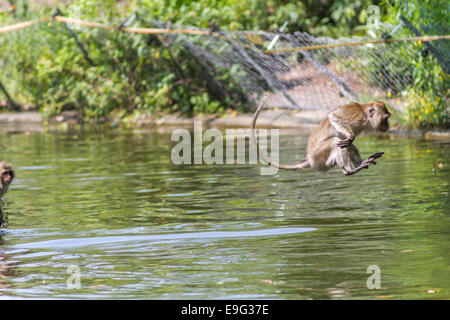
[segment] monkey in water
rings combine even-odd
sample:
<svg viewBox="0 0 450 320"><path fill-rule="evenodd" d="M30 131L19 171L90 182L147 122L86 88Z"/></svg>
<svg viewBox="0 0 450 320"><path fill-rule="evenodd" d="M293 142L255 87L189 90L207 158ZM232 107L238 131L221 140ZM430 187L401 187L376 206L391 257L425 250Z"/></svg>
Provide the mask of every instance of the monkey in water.
<svg viewBox="0 0 450 320"><path fill-rule="evenodd" d="M7 193L9 186L13 180L14 178L14 171L12 167L9 163L8 163L4 161L0 162L0 227L3 226L4 222L3 218L2 209L3 200L1 198Z"/></svg>
<svg viewBox="0 0 450 320"><path fill-rule="evenodd" d="M364 130L371 129L378 131L385 132L389 129L388 119L391 115L384 103L377 101L364 104L353 103L342 106L331 112L318 126L312 133L309 138L306 149L307 154L304 160L299 163L290 165L283 165L271 160L260 151L256 142L255 131L256 120L262 110L267 94L261 102L256 111L252 120L251 127L251 138L252 142L256 147L262 159L270 165L281 169L294 170L306 168L313 168L321 171L325 171L337 165L340 167L345 175L352 175L364 169L367 169L371 164L376 165L375 159L380 158L385 152L376 153L363 160L361 158L358 150L353 144L354 138Z"/></svg>

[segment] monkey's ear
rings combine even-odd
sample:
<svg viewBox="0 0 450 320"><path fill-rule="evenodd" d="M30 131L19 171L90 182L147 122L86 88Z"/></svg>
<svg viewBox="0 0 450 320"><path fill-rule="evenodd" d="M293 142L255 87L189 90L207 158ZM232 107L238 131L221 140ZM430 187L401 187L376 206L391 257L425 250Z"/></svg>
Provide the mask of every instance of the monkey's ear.
<svg viewBox="0 0 450 320"><path fill-rule="evenodd" d="M375 115L375 108L372 106L371 105L368 109L368 114L371 118L372 117Z"/></svg>

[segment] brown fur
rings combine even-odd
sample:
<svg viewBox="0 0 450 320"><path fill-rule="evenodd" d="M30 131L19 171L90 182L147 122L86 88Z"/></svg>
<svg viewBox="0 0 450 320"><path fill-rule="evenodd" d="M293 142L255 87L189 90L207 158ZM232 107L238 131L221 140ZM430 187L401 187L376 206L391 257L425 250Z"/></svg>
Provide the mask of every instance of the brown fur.
<svg viewBox="0 0 450 320"><path fill-rule="evenodd" d="M8 163L4 161L0 162L0 197L4 196L7 192L10 185L14 178L14 171L12 167L9 163ZM0 227L3 226L4 222L1 207L0 208Z"/></svg>
<svg viewBox="0 0 450 320"><path fill-rule="evenodd" d="M306 150L307 154L304 160L298 164L284 165L274 162L267 158L259 149L256 140L254 131L257 118L262 110L266 96L261 102L254 115L251 127L252 133L251 137L262 159L270 165L282 169L292 170L306 168L310 167L315 169L324 171L329 169L336 165L340 166L346 175L350 175L356 173L372 164L376 164L375 159L381 157L383 153L378 153L374 154L364 161L361 160L358 149L352 144L356 136L366 129L371 129L384 132L389 129L388 120L391 114L387 109L384 103L377 101L365 104L353 103L342 106L331 112L318 126L310 136L308 142ZM352 162L355 167L351 167Z"/></svg>

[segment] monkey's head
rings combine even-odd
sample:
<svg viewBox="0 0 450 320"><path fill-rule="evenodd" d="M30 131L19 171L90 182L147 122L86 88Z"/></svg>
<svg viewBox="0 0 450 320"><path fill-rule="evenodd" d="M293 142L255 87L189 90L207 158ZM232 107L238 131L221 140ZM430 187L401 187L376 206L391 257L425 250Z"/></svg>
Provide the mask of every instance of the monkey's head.
<svg viewBox="0 0 450 320"><path fill-rule="evenodd" d="M14 178L14 171L11 165L8 163L4 161L2 162L0 162L0 178L1 186L7 186L11 183Z"/></svg>
<svg viewBox="0 0 450 320"><path fill-rule="evenodd" d="M371 128L378 131L385 132L389 129L389 125L388 120L391 114L388 110L383 102L377 101L368 104L366 111L367 115Z"/></svg>

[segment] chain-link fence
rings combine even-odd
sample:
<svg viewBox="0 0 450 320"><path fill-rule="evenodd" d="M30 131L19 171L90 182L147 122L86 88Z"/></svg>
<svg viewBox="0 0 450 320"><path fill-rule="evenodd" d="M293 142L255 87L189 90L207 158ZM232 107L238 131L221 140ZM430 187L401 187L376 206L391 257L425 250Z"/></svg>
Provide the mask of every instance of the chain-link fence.
<svg viewBox="0 0 450 320"><path fill-rule="evenodd" d="M164 45L187 52L202 68L214 86L225 93L237 92L256 105L262 93L269 91L273 93L266 106L281 108L306 109L331 109L351 101L364 101L381 99L396 107L401 106L402 97L408 88L414 84L413 70L417 55L430 54L417 44L420 38L392 39L388 36L383 40L366 39L357 37L333 39L326 37L315 37L305 32L296 32L292 34L257 31L221 31L217 28L203 29L177 25L176 29L168 23L150 19L143 19L135 15L123 23L119 27L62 17L55 14L52 18L65 23L86 58L89 59L88 53L71 27L72 23L89 27L105 29L105 32L125 32L157 35ZM0 32L4 33L38 23L51 19L50 17L3 28ZM129 27L137 20L147 28L133 28ZM448 39L449 35L433 37L437 39ZM429 41L431 37L422 37L423 41ZM444 56L444 62L448 60L448 56Z"/></svg>
<svg viewBox="0 0 450 320"><path fill-rule="evenodd" d="M358 37L334 39L326 37L315 37L305 32L298 32L291 34L256 31L215 32L198 35L174 33L160 35L172 46L179 46L191 53L220 86L221 79L233 78L250 100L257 100L263 91L272 91L274 95L267 101L267 106L282 108L309 109L331 109L348 102L379 99L388 100L390 104L396 107L400 107L402 94L414 81L411 63L417 55L424 54L414 41L391 42L387 41L375 41ZM149 22L159 28L171 27L164 23L153 20ZM302 51L303 47L319 47ZM192 28L182 27L186 29L199 30ZM273 45L270 51L266 49Z"/></svg>

